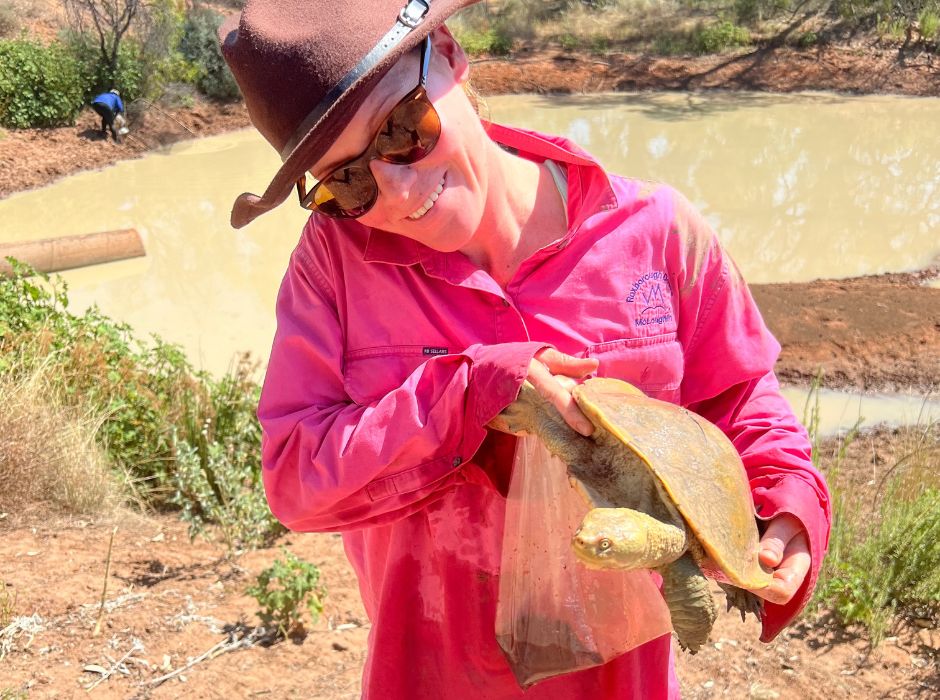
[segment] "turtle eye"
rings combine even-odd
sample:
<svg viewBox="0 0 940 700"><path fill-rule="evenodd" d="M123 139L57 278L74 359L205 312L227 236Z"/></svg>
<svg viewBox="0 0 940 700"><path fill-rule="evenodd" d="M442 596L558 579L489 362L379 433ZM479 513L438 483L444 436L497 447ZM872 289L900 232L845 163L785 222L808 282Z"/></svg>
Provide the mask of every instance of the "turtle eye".
<svg viewBox="0 0 940 700"><path fill-rule="evenodd" d="M601 551L605 551L610 549L612 545L611 541L607 538L602 538L599 542L598 546Z"/></svg>

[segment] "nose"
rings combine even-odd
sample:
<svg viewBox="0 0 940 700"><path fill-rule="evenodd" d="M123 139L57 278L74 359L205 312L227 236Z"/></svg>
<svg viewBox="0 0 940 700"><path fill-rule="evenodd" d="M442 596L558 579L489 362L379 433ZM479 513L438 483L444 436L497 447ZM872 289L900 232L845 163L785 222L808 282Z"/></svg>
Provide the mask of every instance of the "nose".
<svg viewBox="0 0 940 700"><path fill-rule="evenodd" d="M414 168L408 164L393 164L376 159L371 161L369 166L379 188L379 199L393 209L404 206L408 202L409 196L417 178Z"/></svg>

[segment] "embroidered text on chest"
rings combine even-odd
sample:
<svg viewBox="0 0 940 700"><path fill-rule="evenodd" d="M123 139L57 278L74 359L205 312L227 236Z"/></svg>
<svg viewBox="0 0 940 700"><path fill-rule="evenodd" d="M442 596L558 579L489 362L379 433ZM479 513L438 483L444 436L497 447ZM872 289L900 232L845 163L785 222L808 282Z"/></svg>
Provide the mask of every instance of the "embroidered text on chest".
<svg viewBox="0 0 940 700"><path fill-rule="evenodd" d="M671 293L666 273L659 271L651 271L638 278L632 285L626 298L626 302L634 304L634 325L639 327L653 324L660 325L667 323L673 320L671 304Z"/></svg>

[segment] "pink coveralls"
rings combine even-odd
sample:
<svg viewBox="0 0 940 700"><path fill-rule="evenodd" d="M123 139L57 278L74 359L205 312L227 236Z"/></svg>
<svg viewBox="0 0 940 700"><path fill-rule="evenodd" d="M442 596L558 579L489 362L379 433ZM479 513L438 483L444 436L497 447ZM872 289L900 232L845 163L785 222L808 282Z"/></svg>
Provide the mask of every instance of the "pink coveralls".
<svg viewBox="0 0 940 700"><path fill-rule="evenodd" d="M655 639L604 666L550 679L522 693L495 641L494 630L505 500L515 439L483 427L515 398L533 354L548 344L568 354L599 358L599 375L626 379L652 396L689 407L722 427L742 454L760 519L788 511L800 519L809 534L813 570L788 606L767 605L761 639L769 641L797 614L809 598L828 540L830 516L826 483L811 464L808 438L780 393L772 369L780 348L766 328L742 278L703 218L670 187L607 175L591 157L566 140L488 124L491 138L533 160L552 159L567 170L568 234L526 259L505 291L460 253L439 253L407 238L312 215L290 260L277 303L278 325L258 412L263 428L263 477L271 510L288 528L301 531L341 531L372 626L362 696L384 700L430 698L669 698L679 696L668 635Z"/></svg>

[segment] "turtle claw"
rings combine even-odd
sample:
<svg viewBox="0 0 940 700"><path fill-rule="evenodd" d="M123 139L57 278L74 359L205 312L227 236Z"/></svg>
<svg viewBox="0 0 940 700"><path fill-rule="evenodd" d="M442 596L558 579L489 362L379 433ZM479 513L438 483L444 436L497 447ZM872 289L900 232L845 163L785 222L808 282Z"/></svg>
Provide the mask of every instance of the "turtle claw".
<svg viewBox="0 0 940 700"><path fill-rule="evenodd" d="M738 609L741 616L742 622L746 622L746 617L748 613L753 614L757 620L762 621L764 616L763 600L753 593L744 589L728 584L718 583L726 595L727 612L730 612L734 608Z"/></svg>

